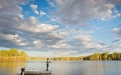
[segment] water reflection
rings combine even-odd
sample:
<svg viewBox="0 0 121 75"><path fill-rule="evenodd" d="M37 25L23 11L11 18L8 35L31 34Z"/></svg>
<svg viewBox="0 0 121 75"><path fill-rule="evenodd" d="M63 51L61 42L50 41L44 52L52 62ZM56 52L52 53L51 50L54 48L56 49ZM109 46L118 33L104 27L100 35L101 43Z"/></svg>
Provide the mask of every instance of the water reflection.
<svg viewBox="0 0 121 75"><path fill-rule="evenodd" d="M40 74L43 75L120 75L121 73L120 69L121 71L121 61L52 61L52 63L50 63L49 70L53 71L52 72L52 74ZM21 67L26 67L26 69L41 70L45 70L46 68L46 64L45 62L47 61L26 61L28 62L24 61L13 61L15 62L11 61L1 61L0 64L0 75L20 75Z"/></svg>
<svg viewBox="0 0 121 75"><path fill-rule="evenodd" d="M24 61L1 61L0 64L0 75L16 75L17 72L21 73L20 72L20 68L26 65L26 62Z"/></svg>

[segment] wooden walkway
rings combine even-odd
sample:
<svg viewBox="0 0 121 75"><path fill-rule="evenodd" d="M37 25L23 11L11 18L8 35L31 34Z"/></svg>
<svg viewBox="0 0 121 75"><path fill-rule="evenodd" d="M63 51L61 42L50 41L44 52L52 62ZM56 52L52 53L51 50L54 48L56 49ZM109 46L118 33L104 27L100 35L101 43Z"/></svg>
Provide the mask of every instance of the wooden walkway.
<svg viewBox="0 0 121 75"><path fill-rule="evenodd" d="M39 70L24 70L26 71L22 74L25 75L42 75L51 74L51 71Z"/></svg>

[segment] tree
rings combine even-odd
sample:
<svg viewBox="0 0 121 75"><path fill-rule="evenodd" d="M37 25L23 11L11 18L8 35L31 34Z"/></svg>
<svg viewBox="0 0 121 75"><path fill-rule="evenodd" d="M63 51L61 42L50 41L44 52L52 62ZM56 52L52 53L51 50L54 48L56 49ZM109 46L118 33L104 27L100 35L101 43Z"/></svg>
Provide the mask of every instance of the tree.
<svg viewBox="0 0 121 75"><path fill-rule="evenodd" d="M17 58L17 61L19 57L23 57L22 58L20 58L25 60L29 57L28 56L24 51L20 51L20 53L17 48L12 48L9 50L0 50L0 59L3 60L16 60Z"/></svg>
<svg viewBox="0 0 121 75"><path fill-rule="evenodd" d="M102 59L107 60L108 56L108 52L105 52L100 55L102 55Z"/></svg>

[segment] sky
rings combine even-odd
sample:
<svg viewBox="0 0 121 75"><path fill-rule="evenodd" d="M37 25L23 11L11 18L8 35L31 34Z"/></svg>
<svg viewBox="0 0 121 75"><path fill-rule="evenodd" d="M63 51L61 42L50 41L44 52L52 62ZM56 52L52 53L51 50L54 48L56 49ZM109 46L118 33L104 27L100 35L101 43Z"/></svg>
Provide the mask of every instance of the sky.
<svg viewBox="0 0 121 75"><path fill-rule="evenodd" d="M121 52L121 0L0 0L0 50L5 50L13 48L17 48L20 52L20 50L24 50L29 56L39 56L46 57L65 56L83 56L91 54L96 52L100 52L100 53L108 51L109 53L116 52Z"/></svg>

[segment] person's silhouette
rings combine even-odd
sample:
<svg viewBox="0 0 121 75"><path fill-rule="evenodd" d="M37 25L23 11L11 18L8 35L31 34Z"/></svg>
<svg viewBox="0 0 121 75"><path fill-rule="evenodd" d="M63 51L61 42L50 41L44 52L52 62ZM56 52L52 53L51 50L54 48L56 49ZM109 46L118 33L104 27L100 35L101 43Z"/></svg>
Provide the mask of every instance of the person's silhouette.
<svg viewBox="0 0 121 75"><path fill-rule="evenodd" d="M49 60L49 58L47 58L46 65L47 66L46 71L50 71L48 70L49 64L50 63L51 63Z"/></svg>

